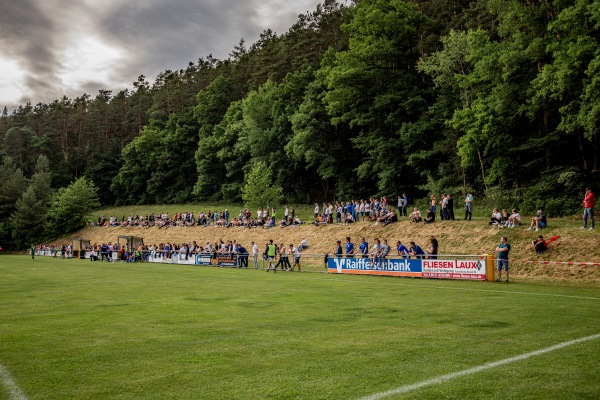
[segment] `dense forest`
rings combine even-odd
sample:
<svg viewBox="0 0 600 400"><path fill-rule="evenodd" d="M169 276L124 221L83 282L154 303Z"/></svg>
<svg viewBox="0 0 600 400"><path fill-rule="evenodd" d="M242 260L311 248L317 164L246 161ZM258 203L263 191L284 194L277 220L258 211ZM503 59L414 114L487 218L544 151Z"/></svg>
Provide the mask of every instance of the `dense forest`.
<svg viewBox="0 0 600 400"><path fill-rule="evenodd" d="M71 99L64 97L47 104L25 104L9 114L6 106L0 118L0 241L21 246L31 240L43 240L49 230L24 228L20 224L32 214L40 227L58 194L80 177L97 189L100 204L140 204L203 201L241 201L243 186L254 165L265 163L272 173L271 182L283 189L284 200L296 203L408 193L411 199L444 192L459 194L468 191L528 211L542 206L551 217L578 211L584 187L600 182L598 153L600 117L600 8L595 0L358 0L348 5L326 0L312 12L302 15L284 35L266 29L255 44L247 45L242 39L225 60L204 57L182 69L163 71L151 83L142 75L129 89L114 93L108 89Z"/></svg>

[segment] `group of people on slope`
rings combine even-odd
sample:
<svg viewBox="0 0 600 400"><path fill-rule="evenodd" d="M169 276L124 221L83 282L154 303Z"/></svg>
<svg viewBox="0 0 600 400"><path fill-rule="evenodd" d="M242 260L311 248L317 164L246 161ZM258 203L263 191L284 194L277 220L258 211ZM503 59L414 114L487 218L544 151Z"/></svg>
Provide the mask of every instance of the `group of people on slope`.
<svg viewBox="0 0 600 400"><path fill-rule="evenodd" d="M377 226L380 223L387 224L398 221L398 217L390 205L386 196L379 198L371 198L367 200L353 200L344 202L344 201L332 203L323 203L320 207L319 202L315 203L313 215L315 225L320 225L334 223L346 225L362 221L375 222Z"/></svg>
<svg viewBox="0 0 600 400"><path fill-rule="evenodd" d="M499 228L513 228L522 224L521 216L517 208L511 210L510 215L506 209L502 209L500 212L498 208L494 208L492 212L489 224L496 226ZM544 218L543 224L546 224L544 215ZM541 213L541 210L538 212Z"/></svg>

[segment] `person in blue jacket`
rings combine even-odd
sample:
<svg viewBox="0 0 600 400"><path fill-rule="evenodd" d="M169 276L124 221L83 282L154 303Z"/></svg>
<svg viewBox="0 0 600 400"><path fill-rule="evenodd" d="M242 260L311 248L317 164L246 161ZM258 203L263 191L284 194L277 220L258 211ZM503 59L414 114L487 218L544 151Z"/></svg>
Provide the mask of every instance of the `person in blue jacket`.
<svg viewBox="0 0 600 400"><path fill-rule="evenodd" d="M411 241L410 244L410 255L416 257L414 258L420 259L424 258L425 253L424 252L421 247L416 244L414 243L416 242Z"/></svg>

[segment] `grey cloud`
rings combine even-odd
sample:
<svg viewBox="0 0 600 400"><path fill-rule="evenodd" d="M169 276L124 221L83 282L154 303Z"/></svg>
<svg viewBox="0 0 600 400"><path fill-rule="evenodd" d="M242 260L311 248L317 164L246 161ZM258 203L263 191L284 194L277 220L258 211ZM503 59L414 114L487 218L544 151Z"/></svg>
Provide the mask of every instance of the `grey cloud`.
<svg viewBox="0 0 600 400"><path fill-rule="evenodd" d="M40 101L50 101L65 94L71 97L80 95L85 91L94 97L99 89L119 90L132 85L139 75L144 74L150 82L162 71L169 69L174 70L186 67L189 61L195 61L210 54L219 59L225 59L242 37L249 47L264 29L270 28L280 34L288 30L295 21L298 14L314 9L319 0L297 0L293 2L282 0L172 0L167 2L160 0L108 0L101 2L91 2L59 0L46 0L43 8L37 0L21 0L7 3L0 17L0 42L3 48L13 46L9 53L0 49L4 53L17 59L28 71L27 86L40 97ZM95 77L75 88L64 88L56 73L62 66L58 56L63 42L68 39L69 20L75 18L85 18L87 32L101 38L104 42L121 50L124 55L122 60L112 66L110 82L94 82ZM270 9L272 13L265 19L260 16L259 7Z"/></svg>
<svg viewBox="0 0 600 400"><path fill-rule="evenodd" d="M7 56L16 60L26 72L26 86L33 92L45 95L55 91L60 82L55 73L60 68L61 64L54 51L57 45L56 38L57 29L52 20L44 13L35 0L23 0L16 2L4 2L0 16L0 51Z"/></svg>
<svg viewBox="0 0 600 400"><path fill-rule="evenodd" d="M129 74L130 81L142 73L150 78L167 69L178 69L186 66L189 61L196 61L211 54L218 58L225 58L240 38L256 34L256 28L248 23L246 5L241 2L233 0L220 1L217 6L206 4L206 1L190 0L179 0L167 2L139 3L129 2L105 15L100 26L102 36L115 45L126 49L127 57L122 65L116 67L115 78Z"/></svg>

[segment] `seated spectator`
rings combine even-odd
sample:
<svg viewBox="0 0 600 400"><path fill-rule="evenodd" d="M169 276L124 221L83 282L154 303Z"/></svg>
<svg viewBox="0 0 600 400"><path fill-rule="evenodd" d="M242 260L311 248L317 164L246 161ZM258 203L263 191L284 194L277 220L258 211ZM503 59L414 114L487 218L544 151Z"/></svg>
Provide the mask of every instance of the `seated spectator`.
<svg viewBox="0 0 600 400"><path fill-rule="evenodd" d="M521 225L522 223L520 214L517 209L513 209L511 214L508 218L507 226L508 228L512 228L516 225Z"/></svg>
<svg viewBox="0 0 600 400"><path fill-rule="evenodd" d="M298 225L302 224L302 222L299 216L296 216L295 219L294 219L292 224L294 225Z"/></svg>
<svg viewBox="0 0 600 400"><path fill-rule="evenodd" d="M421 222L422 220L420 211L415 206L412 213L410 213L409 218L413 223Z"/></svg>
<svg viewBox="0 0 600 400"><path fill-rule="evenodd" d="M547 242L544 240L542 235L539 235L537 239L533 241L532 242L532 246L538 255L543 253L542 252L546 250L547 250Z"/></svg>
<svg viewBox="0 0 600 400"><path fill-rule="evenodd" d="M423 221L425 224L432 223L435 221L435 212L431 209L433 208L429 208L427 212L427 215L424 221Z"/></svg>
<svg viewBox="0 0 600 400"><path fill-rule="evenodd" d="M356 222L354 220L354 219L353 215L350 213L346 213L344 219L344 225L348 225L348 224Z"/></svg>
<svg viewBox="0 0 600 400"><path fill-rule="evenodd" d="M275 217L270 217L270 218L266 224L264 226L265 229L267 229L275 226Z"/></svg>
<svg viewBox="0 0 600 400"><path fill-rule="evenodd" d="M282 218L279 223L279 226L282 228L287 227L285 226L289 226L288 225L286 218Z"/></svg>
<svg viewBox="0 0 600 400"><path fill-rule="evenodd" d="M547 226L547 222L545 214L543 214L541 210L538 210L535 217L532 218L532 221L530 227L526 230L533 230L534 226L536 232L540 229L545 227Z"/></svg>
<svg viewBox="0 0 600 400"><path fill-rule="evenodd" d="M489 224L490 225L496 225L500 224L502 219L502 215L498 209L499 208L494 208L492 214L491 213L491 218Z"/></svg>
<svg viewBox="0 0 600 400"><path fill-rule="evenodd" d="M383 226L386 226L394 222L397 222L398 220L397 214L396 214L395 210L392 210L390 209L383 218Z"/></svg>
<svg viewBox="0 0 600 400"><path fill-rule="evenodd" d="M91 253L90 251L90 261L98 261L98 255L95 249L92 249Z"/></svg>
<svg viewBox="0 0 600 400"><path fill-rule="evenodd" d="M506 225L508 221L509 215L507 209L502 209L501 214L501 226L506 226Z"/></svg>
<svg viewBox="0 0 600 400"><path fill-rule="evenodd" d="M301 244L297 247L298 251L301 251L309 247L308 242L306 238L307 237L302 237Z"/></svg>

